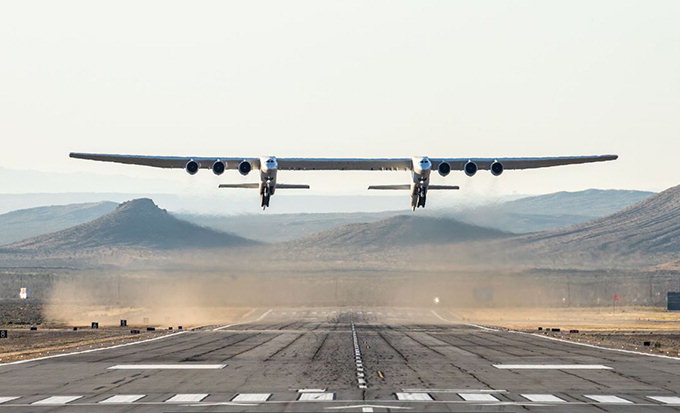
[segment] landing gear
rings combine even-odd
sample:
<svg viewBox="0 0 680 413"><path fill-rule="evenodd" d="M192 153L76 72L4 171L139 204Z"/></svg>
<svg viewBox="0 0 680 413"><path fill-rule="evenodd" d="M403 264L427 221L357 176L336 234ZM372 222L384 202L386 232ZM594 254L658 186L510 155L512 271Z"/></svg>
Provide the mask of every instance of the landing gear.
<svg viewBox="0 0 680 413"><path fill-rule="evenodd" d="M264 211L269 205L271 194L270 186L268 185L264 185L261 194L261 205Z"/></svg>
<svg viewBox="0 0 680 413"><path fill-rule="evenodd" d="M427 187L420 185L412 196L412 208L414 212L418 207L422 207L424 208L426 203Z"/></svg>

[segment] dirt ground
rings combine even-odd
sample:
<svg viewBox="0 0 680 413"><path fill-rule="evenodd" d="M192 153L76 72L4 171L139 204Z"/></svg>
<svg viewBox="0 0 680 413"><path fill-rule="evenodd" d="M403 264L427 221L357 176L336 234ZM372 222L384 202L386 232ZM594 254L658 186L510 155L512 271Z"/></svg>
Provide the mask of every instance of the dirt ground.
<svg viewBox="0 0 680 413"><path fill-rule="evenodd" d="M613 348L680 357L680 312L668 312L665 308L655 307L586 307L582 308L516 308L451 310L451 313L465 321L483 325L493 326L545 335L562 339ZM559 332L552 332L556 328L560 328Z"/></svg>
<svg viewBox="0 0 680 413"><path fill-rule="evenodd" d="M23 300L0 301L0 330L7 330L8 337L0 339L0 363L47 356L62 353L87 350L132 342L156 337L177 332L180 324L164 323L165 317L154 317L153 313L146 311L142 308L134 309L127 308L117 309L101 306L77 306L69 310L78 313L79 317L68 320L46 319L44 315L47 308L41 301ZM221 322L228 323L248 316L252 309L246 308L224 308L219 311L223 319L207 319L203 325L194 321L181 325L183 330ZM128 327L119 327L120 319L128 319ZM99 329L92 329L89 321L99 321ZM156 331L147 331L147 327L153 327ZM131 330L139 330L139 334L132 334ZM32 332L31 328L36 326L37 330Z"/></svg>

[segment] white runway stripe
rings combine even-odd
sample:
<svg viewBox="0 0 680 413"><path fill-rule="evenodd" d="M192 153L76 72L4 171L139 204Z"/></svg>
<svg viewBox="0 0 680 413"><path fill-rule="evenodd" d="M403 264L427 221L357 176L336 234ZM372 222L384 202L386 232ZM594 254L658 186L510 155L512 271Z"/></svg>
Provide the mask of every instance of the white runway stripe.
<svg viewBox="0 0 680 413"><path fill-rule="evenodd" d="M164 402L169 403L179 403L196 402L200 402L209 395L207 394L177 394Z"/></svg>
<svg viewBox="0 0 680 413"><path fill-rule="evenodd" d="M146 396L144 395L115 395L99 402L99 403L106 404L131 403L132 403Z"/></svg>
<svg viewBox="0 0 680 413"><path fill-rule="evenodd" d="M521 396L533 402L537 402L558 403L565 402L565 400L551 394L521 394Z"/></svg>
<svg viewBox="0 0 680 413"><path fill-rule="evenodd" d="M499 400L491 394L477 393L458 393L459 396L466 401L483 402L498 402Z"/></svg>
<svg viewBox="0 0 680 413"><path fill-rule="evenodd" d="M262 402L266 401L271 397L271 393L240 393L235 396L231 401L236 402Z"/></svg>
<svg viewBox="0 0 680 413"><path fill-rule="evenodd" d="M330 401L334 400L334 393L320 393L306 392L300 394L298 400L303 401Z"/></svg>
<svg viewBox="0 0 680 413"><path fill-rule="evenodd" d="M545 370L543 369L564 370L587 370L598 369L611 370L612 368L607 366L601 365L573 364L494 364L493 367L500 369L538 369Z"/></svg>
<svg viewBox="0 0 680 413"><path fill-rule="evenodd" d="M31 405L63 405L78 399L82 398L84 396L52 396L35 402Z"/></svg>
<svg viewBox="0 0 680 413"><path fill-rule="evenodd" d="M227 366L224 364L123 364L119 365L115 365L108 368L114 370L138 370L161 369L182 369L180 370L189 369L221 369Z"/></svg>
<svg viewBox="0 0 680 413"><path fill-rule="evenodd" d="M421 401L432 401L433 399L430 394L426 393L416 392L399 392L395 393L398 400Z"/></svg>
<svg viewBox="0 0 680 413"><path fill-rule="evenodd" d="M3 396L5 397L0 397L0 404L5 403L10 401L15 400L19 398L19 396Z"/></svg>
<svg viewBox="0 0 680 413"><path fill-rule="evenodd" d="M647 398L666 404L679 404L680 406L680 397L670 396L647 396Z"/></svg>
<svg viewBox="0 0 680 413"><path fill-rule="evenodd" d="M606 403L627 404L633 404L633 402L616 396L610 395L585 395L583 396L600 403Z"/></svg>

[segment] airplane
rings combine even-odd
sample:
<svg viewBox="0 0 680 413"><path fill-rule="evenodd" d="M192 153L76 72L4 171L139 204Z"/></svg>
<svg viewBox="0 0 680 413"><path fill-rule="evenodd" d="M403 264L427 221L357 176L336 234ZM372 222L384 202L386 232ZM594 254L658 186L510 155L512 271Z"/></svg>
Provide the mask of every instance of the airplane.
<svg viewBox="0 0 680 413"><path fill-rule="evenodd" d="M220 184L218 188L248 188L259 189L262 209L268 208L272 194L278 189L310 189L309 185L277 183L277 170L310 171L320 170L359 171L411 171L412 182L408 184L392 185L370 185L368 190L411 190L411 206L414 211L419 207L425 207L428 190L458 190L459 186L430 184L430 174L434 169L442 176L447 176L452 171L462 171L470 177L476 174L478 170L488 170L493 176L499 176L506 170L519 170L616 160L618 155L503 158L432 158L425 156L406 158L277 158L273 156L263 157L203 157L181 156L160 156L78 153L70 153L71 158L166 168L185 169L187 173L194 175L201 169L211 169L215 175L221 175L227 170L238 170L241 175L246 176L254 169L260 170L260 183Z"/></svg>

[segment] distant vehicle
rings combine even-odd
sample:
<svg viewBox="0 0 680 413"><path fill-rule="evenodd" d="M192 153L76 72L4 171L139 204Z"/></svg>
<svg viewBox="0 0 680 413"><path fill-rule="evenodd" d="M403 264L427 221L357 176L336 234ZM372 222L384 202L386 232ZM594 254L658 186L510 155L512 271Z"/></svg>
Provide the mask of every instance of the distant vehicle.
<svg viewBox="0 0 680 413"><path fill-rule="evenodd" d="M226 170L238 170L241 175L247 175L254 169L260 170L260 182L243 184L220 184L219 188L248 188L259 189L262 209L269 206L270 199L277 189L309 189L309 185L276 183L277 170L334 170L373 171L402 170L411 172L412 180L411 184L368 186L369 190L411 190L411 206L414 211L418 207L425 207L428 190L458 190L459 186L445 185L429 185L430 171L435 170L442 176L447 176L452 171L464 171L467 176L473 176L480 170L488 170L495 176L501 175L505 170L528 169L575 164L609 161L617 159L618 155L509 158L434 158L424 157L402 158L377 158L373 159L361 158L277 158L272 156L259 158L225 157L155 156L80 153L70 153L71 158L139 165L163 168L182 168L192 175L196 174L200 168L211 169L215 175L221 175Z"/></svg>

